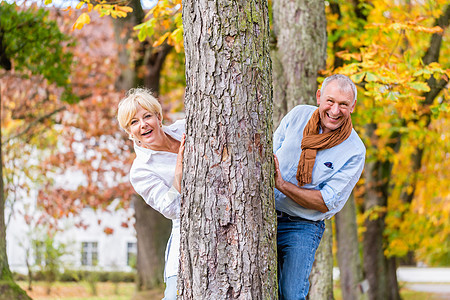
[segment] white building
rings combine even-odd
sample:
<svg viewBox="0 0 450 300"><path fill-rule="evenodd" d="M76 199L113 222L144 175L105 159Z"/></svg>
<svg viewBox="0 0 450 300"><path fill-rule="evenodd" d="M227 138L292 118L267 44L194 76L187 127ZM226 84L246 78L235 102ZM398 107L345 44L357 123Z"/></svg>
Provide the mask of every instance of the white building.
<svg viewBox="0 0 450 300"><path fill-rule="evenodd" d="M79 216L66 219L61 222L63 230L56 234L54 238L55 244L65 244L65 254L61 258L61 267L72 270L81 269L104 271L132 271L135 263L137 249L136 242L136 234L133 224L128 224L128 228L121 225L133 214L133 208L128 211L122 210L115 211L111 208L112 213L108 212L95 211L86 207ZM7 252L10 269L23 274L27 274L27 258L30 265L36 265L40 259L39 254L35 249L36 242L45 240L46 226L30 226L25 222L24 209L31 210L26 205L19 203L14 206L14 213L9 220L6 233ZM81 218L86 226L86 229L75 226ZM113 234L104 233L105 228L113 228ZM7 218L10 212L6 211Z"/></svg>

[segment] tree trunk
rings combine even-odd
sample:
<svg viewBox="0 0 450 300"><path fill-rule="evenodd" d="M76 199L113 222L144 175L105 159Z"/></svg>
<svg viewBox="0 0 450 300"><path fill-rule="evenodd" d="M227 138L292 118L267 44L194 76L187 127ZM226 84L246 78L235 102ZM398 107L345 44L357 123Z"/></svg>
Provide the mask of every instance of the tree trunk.
<svg viewBox="0 0 450 300"><path fill-rule="evenodd" d="M140 82L137 75L137 71L141 65L136 65L134 61L132 61L130 55L133 51L137 52L142 49L133 49L136 45L136 41L134 41L132 35L134 32L133 27L139 24L143 21L145 15L141 5L140 0L130 0L129 6L133 8L133 12L128 14L126 18L117 18L113 19L113 23L114 33L118 50L118 60L120 72L119 76L115 84L117 90L127 90L138 85L142 85L143 81L141 78ZM139 44L139 48L143 48L143 44Z"/></svg>
<svg viewBox="0 0 450 300"><path fill-rule="evenodd" d="M364 258L363 263L364 269L369 285L368 296L369 300L395 300L400 299L398 285L395 275L391 275L394 271L392 261L390 264L384 253L384 245L385 213L387 202L389 189L390 175L392 171L392 163L388 162L375 161L366 163L364 175L366 189L364 207L364 211L372 211L371 216L365 220L365 231L363 235L363 248ZM376 125L374 124L367 127L369 137L376 129ZM396 145L390 145L391 149L396 149L399 145L398 141ZM397 141L397 138L393 136L393 142Z"/></svg>
<svg viewBox="0 0 450 300"><path fill-rule="evenodd" d="M295 0L297 1L281 0L273 2L273 33L276 40L276 46L271 53L273 63L274 107L273 121L275 126L279 124L284 115L294 107L300 104L316 105L317 76L320 70L325 68L326 62L326 49L327 45L326 26L325 6L323 1ZM329 299L333 297L332 284L332 238L327 238L325 233L316 255L316 261L313 267L311 279L310 299ZM312 274L321 274L319 277Z"/></svg>
<svg viewBox="0 0 450 300"><path fill-rule="evenodd" d="M362 299L360 284L363 278L361 260L359 252L359 247L357 229L355 204L353 195L352 193L344 207L335 217L337 246L337 256L340 273L340 284L342 292L342 298L348 300L358 300Z"/></svg>
<svg viewBox="0 0 450 300"><path fill-rule="evenodd" d="M178 285L181 299L275 299L277 294L276 281L276 222L273 195L274 182L273 178L271 76L271 66L268 41L269 25L267 0L240 1L208 1L188 0L183 2L183 18L186 59L186 78L187 82L185 107L187 115L187 139L184 160L183 198L181 216L181 262Z"/></svg>
<svg viewBox="0 0 450 300"><path fill-rule="evenodd" d="M144 85L152 91L155 96L158 96L159 92L160 73L165 59L172 47L165 44L161 46L158 50L153 49L148 42L139 43L137 47L136 42L133 38L132 34L134 33L133 27L143 21L145 15L139 0L131 0L130 5L133 9L133 13L129 14L126 18L121 18L113 19L113 23L115 36L118 47L118 52L120 68L120 73L116 83L116 88L120 90L127 90L135 87ZM133 200L135 207L136 230L138 247L137 252L137 286L139 290L144 290L151 289L161 283L163 278L165 246L170 234L171 222L144 202L141 198L136 196ZM138 72L142 68L146 68L146 72ZM144 76L138 76L138 73L145 74ZM129 49L134 45L135 49ZM133 50L135 55L131 55ZM135 58L134 62L131 57Z"/></svg>
<svg viewBox="0 0 450 300"><path fill-rule="evenodd" d="M138 253L137 260L137 285L139 290L148 290L159 286L163 281L164 266L165 264L164 259L166 243L170 235L171 221L163 217L160 213L149 207L141 197L135 195L133 201L135 212L136 223L135 227L138 238L137 241L137 249Z"/></svg>
<svg viewBox="0 0 450 300"><path fill-rule="evenodd" d="M160 84L160 73L167 55L169 54L173 47L165 43L157 48L153 48L147 40L139 44L133 36L136 33L133 27L143 22L145 14L142 8L140 0L132 0L129 5L133 9L133 13L128 14L126 18L119 18L113 19L113 24L115 37L118 48L118 54L120 69L121 70L116 84L117 90L127 90L133 87L144 86L148 88L158 97ZM134 50L134 62L131 55Z"/></svg>
<svg viewBox="0 0 450 300"><path fill-rule="evenodd" d="M321 299L326 300L334 300L333 289L333 266L332 243L333 236L332 227L332 222L329 220L325 220L325 231L315 256L315 260L310 277L311 288L308 295L308 299L315 300ZM344 297L343 299L348 299Z"/></svg>
<svg viewBox="0 0 450 300"><path fill-rule="evenodd" d="M273 31L276 41L276 47L272 52L273 68L274 112L273 119L276 127L285 114L298 104L316 104L315 94L317 89L317 82L318 72L326 67L326 53L327 41L325 8L324 1L292 0L273 1Z"/></svg>
<svg viewBox="0 0 450 300"><path fill-rule="evenodd" d="M9 267L7 254L6 243L6 229L4 217L5 200L5 195L3 177L2 143L1 134L1 125L0 127L0 300L6 300L15 299L20 300L25 299L30 299L27 295L14 281ZM1 98L1 83L0 85L0 116L1 114L2 103Z"/></svg>

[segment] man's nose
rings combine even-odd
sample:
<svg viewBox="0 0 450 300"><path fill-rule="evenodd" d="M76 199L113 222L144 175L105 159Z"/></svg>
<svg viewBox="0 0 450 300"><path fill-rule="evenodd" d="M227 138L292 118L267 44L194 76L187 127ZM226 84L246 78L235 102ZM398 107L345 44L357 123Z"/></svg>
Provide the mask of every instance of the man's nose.
<svg viewBox="0 0 450 300"><path fill-rule="evenodd" d="M331 108L332 113L335 115L339 113L339 105L336 103L334 103Z"/></svg>

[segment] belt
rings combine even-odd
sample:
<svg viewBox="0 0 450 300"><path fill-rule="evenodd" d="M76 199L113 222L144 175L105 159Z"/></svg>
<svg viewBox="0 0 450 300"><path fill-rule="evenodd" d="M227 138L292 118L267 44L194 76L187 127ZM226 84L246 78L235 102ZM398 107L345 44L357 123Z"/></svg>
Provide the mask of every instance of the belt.
<svg viewBox="0 0 450 300"><path fill-rule="evenodd" d="M298 216L292 216L284 212L277 210L276 209L277 218L287 218L292 221L304 221L315 222Z"/></svg>

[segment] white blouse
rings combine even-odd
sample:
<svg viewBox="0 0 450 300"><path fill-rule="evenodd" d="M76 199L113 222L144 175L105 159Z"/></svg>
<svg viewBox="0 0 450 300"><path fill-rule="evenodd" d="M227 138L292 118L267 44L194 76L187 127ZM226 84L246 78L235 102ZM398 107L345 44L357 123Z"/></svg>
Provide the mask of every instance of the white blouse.
<svg viewBox="0 0 450 300"><path fill-rule="evenodd" d="M178 271L180 240L180 219L179 221L181 195L173 185L175 169L177 157L177 153L173 153L164 151L156 151L138 146L134 144L136 156L130 171L130 181L136 192L144 199L146 203L169 219L172 219L172 231L166 248L165 259L165 270L164 279L176 275ZM163 126L163 131L177 140L181 140L182 135L185 131L185 120L179 120L169 126Z"/></svg>

